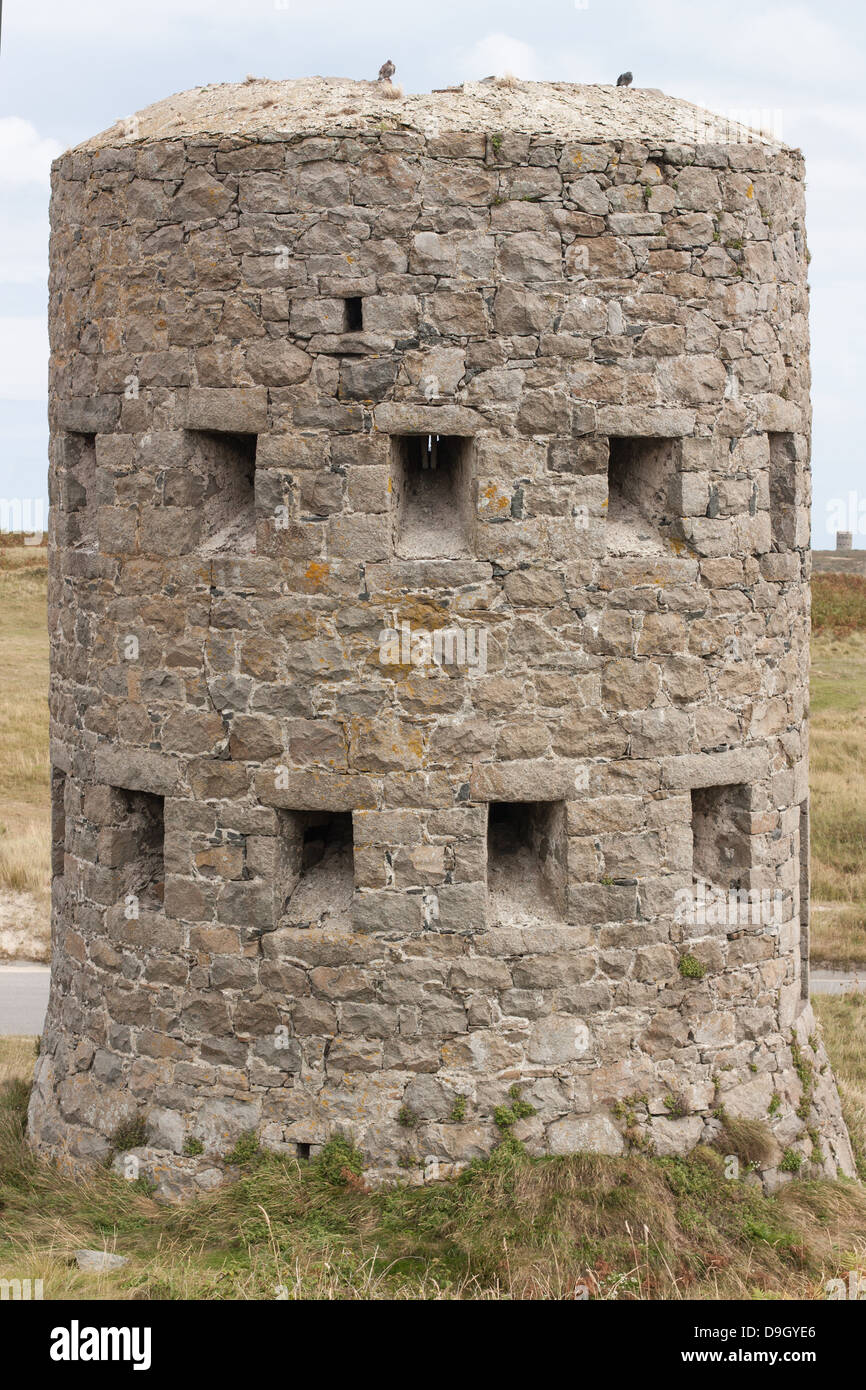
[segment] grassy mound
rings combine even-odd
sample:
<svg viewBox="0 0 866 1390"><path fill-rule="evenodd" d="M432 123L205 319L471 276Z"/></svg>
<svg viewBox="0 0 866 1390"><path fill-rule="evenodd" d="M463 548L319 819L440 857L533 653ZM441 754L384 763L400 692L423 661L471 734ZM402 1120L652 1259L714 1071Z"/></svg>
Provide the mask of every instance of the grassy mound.
<svg viewBox="0 0 866 1390"><path fill-rule="evenodd" d="M866 1195L857 1183L792 1183L771 1199L749 1180L726 1178L723 1154L700 1148L687 1158L609 1157L587 1154L533 1160L509 1138L485 1162L476 1162L456 1181L370 1192L358 1175L358 1157L345 1141L335 1140L311 1163L253 1151L234 1185L176 1208L166 1207L105 1169L78 1180L31 1154L23 1134L27 1086L18 1075L3 1082L0 1105L0 1277L43 1278L45 1297L148 1299L479 1299L574 1298L576 1289L603 1299L822 1298L826 1281L866 1265ZM112 1249L130 1257L125 1269L110 1275L85 1274L69 1263L70 1252L80 1246Z"/></svg>

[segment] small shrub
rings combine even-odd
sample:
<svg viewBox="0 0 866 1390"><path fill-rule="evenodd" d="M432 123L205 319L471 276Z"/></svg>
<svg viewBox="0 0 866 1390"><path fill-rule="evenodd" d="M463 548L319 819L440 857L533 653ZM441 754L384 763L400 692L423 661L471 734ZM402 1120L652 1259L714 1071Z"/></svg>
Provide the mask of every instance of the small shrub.
<svg viewBox="0 0 866 1390"><path fill-rule="evenodd" d="M145 1174L141 1174L136 1178L130 1181L129 1186L131 1191L143 1196L150 1197L157 1191L157 1183Z"/></svg>
<svg viewBox="0 0 866 1390"><path fill-rule="evenodd" d="M140 1115L123 1122L117 1126L111 1137L111 1145L113 1153L123 1153L135 1148L143 1147L146 1143L146 1129L144 1117Z"/></svg>
<svg viewBox="0 0 866 1390"><path fill-rule="evenodd" d="M350 1141L340 1136L333 1136L324 1146L314 1162L316 1169L327 1182L340 1186L356 1185L355 1181L363 1171L364 1163L363 1156Z"/></svg>
<svg viewBox="0 0 866 1390"><path fill-rule="evenodd" d="M466 1116L467 1102L467 1098L465 1094L461 1093L456 1096L450 1116L450 1120L455 1123L460 1123L464 1121Z"/></svg>
<svg viewBox="0 0 866 1390"><path fill-rule="evenodd" d="M664 1104L669 1114L673 1118L681 1118L688 1114L688 1108L683 1098L679 1095L669 1093L664 1098Z"/></svg>
<svg viewBox="0 0 866 1390"><path fill-rule="evenodd" d="M224 1157L224 1162L231 1165L239 1165L250 1162L261 1155L261 1151L257 1134L254 1130L248 1130L239 1136L234 1146Z"/></svg>
<svg viewBox="0 0 866 1390"><path fill-rule="evenodd" d="M802 1155L789 1147L785 1151L779 1166L782 1171L793 1173L799 1173L803 1160Z"/></svg>
<svg viewBox="0 0 866 1390"><path fill-rule="evenodd" d="M415 1128L418 1122L418 1116L412 1109L404 1104L400 1108L397 1114L397 1121L403 1128Z"/></svg>
<svg viewBox="0 0 866 1390"><path fill-rule="evenodd" d="M204 1146L201 1140L194 1136L188 1136L184 1142L183 1153L185 1156L192 1157L201 1155L204 1151Z"/></svg>
<svg viewBox="0 0 866 1390"><path fill-rule="evenodd" d="M705 967L695 956L687 953L680 959L678 967L680 973L683 978L692 979L703 979L707 972Z"/></svg>

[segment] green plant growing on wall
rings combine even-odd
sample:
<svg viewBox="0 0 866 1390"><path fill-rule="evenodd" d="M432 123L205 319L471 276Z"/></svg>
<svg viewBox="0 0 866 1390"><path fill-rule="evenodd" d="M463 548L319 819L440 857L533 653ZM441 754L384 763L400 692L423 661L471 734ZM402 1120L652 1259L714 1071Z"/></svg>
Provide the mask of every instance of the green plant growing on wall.
<svg viewBox="0 0 866 1390"><path fill-rule="evenodd" d="M512 1104L495 1107L494 1116L494 1121L504 1134L510 1134L511 1128L518 1120L530 1117L536 1113L535 1107L521 1099L520 1087L515 1083L509 1090L509 1097Z"/></svg>
<svg viewBox="0 0 866 1390"><path fill-rule="evenodd" d="M692 979L703 979L707 973L706 966L697 959L694 955L687 953L680 959L678 967L679 972L683 978Z"/></svg>

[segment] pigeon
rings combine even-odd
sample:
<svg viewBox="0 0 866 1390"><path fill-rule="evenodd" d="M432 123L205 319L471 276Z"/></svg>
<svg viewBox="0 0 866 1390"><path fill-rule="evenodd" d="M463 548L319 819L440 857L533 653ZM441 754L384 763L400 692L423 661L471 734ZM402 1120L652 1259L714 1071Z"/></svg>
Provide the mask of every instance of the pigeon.
<svg viewBox="0 0 866 1390"><path fill-rule="evenodd" d="M379 68L378 79L381 81L390 81L396 71L394 63L389 59Z"/></svg>
<svg viewBox="0 0 866 1390"><path fill-rule="evenodd" d="M617 78L616 87L628 87L632 83L633 75L630 71L626 71Z"/></svg>

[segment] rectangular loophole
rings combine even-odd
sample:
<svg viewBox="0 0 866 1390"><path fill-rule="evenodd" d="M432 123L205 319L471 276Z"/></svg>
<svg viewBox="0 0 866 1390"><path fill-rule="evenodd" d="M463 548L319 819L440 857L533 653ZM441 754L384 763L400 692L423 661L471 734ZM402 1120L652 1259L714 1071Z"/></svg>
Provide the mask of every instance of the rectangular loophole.
<svg viewBox="0 0 866 1390"><path fill-rule="evenodd" d="M280 816L281 852L279 862L280 904L278 925L302 928L329 926L340 926L350 930L354 880L353 827L351 812L281 811Z"/></svg>
<svg viewBox="0 0 866 1390"><path fill-rule="evenodd" d="M164 505L196 509L199 528L199 550L206 554L250 554L255 552L255 476L257 436L253 434L203 431L189 431L193 446L192 457L184 467L166 471L163 487Z"/></svg>
<svg viewBox="0 0 866 1390"><path fill-rule="evenodd" d="M345 332L360 332L363 328L363 298L359 296L347 297L344 301L344 322L343 327Z"/></svg>
<svg viewBox="0 0 866 1390"><path fill-rule="evenodd" d="M311 1144L308 1142L298 1142L296 1145L296 1154L298 1159L306 1161L310 1159L311 1155Z"/></svg>
<svg viewBox="0 0 866 1390"><path fill-rule="evenodd" d="M488 807L487 854L488 922L518 924L525 921L544 920L563 920L565 915L567 867L566 819L564 802L492 802Z"/></svg>
<svg viewBox="0 0 866 1390"><path fill-rule="evenodd" d="M653 437L611 437L609 442L607 523L617 529L623 539L641 538L641 533L669 534L674 515L671 494L671 486L681 459L681 441L677 439Z"/></svg>
<svg viewBox="0 0 866 1390"><path fill-rule="evenodd" d="M760 909L760 904L752 901L750 891L752 853L751 848L751 791L747 784L730 784L692 790L693 877L699 906L708 910L711 904L716 921L728 920L718 914L724 913L733 915L731 926L746 925ZM762 924L760 915L754 925Z"/></svg>
<svg viewBox="0 0 866 1390"><path fill-rule="evenodd" d="M63 875L65 867L66 824L65 805L66 773L53 767L51 773L51 872L53 878Z"/></svg>
<svg viewBox="0 0 866 1390"><path fill-rule="evenodd" d="M163 796L138 790L114 788L113 809L109 823L100 828L97 846L99 864L116 872L119 880L119 897L126 899L128 908L138 904L151 909L160 908L163 902L165 877L164 858L165 824Z"/></svg>
<svg viewBox="0 0 866 1390"><path fill-rule="evenodd" d="M769 495L772 548L778 552L794 548L796 535L796 463L794 439L790 433L770 433L768 437L769 445Z"/></svg>
<svg viewBox="0 0 866 1390"><path fill-rule="evenodd" d="M467 556L470 552L471 528L470 462L472 440L468 438L425 434L392 437L392 477L393 505L396 523L395 550L400 558L451 558Z"/></svg>
<svg viewBox="0 0 866 1390"><path fill-rule="evenodd" d="M97 480L96 435L92 433L69 433L63 436L63 459L60 477L60 510L65 518L68 544L77 549L92 549L96 547L97 535Z"/></svg>

